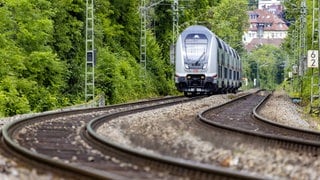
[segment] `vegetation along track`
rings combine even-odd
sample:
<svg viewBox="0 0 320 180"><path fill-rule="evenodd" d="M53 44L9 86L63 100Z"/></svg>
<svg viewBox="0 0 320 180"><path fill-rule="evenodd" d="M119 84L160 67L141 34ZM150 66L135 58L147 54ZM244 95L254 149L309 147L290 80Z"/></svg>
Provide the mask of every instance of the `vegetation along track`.
<svg viewBox="0 0 320 180"><path fill-rule="evenodd" d="M84 132L85 126L90 120L103 115L112 114L123 111L134 111L146 109L152 107L158 107L185 102L186 101L191 101L194 99L182 97L170 97L168 98L157 99L133 103L111 106L100 108L92 108L43 114L41 115L19 120L6 125L2 130L3 140L8 146L8 148L12 149L28 158L39 161L39 162L80 175L80 177L103 178L108 178L117 179L125 177L150 178L164 176L160 172L153 173L146 167L142 167L137 166L128 159L123 159L123 157L116 156L117 152L113 153L105 150L101 153L94 144L89 143L94 146L89 146L81 136L81 132Z"/></svg>
<svg viewBox="0 0 320 180"><path fill-rule="evenodd" d="M198 117L200 121L217 127L246 134L248 135L248 138L255 138L259 137L271 144L292 150L301 151L308 151L315 154L319 154L320 138L320 133L315 131L300 129L278 124L259 115L259 109L261 109L268 98L271 94L261 90L260 92L243 97L237 99L220 106L208 109L200 113Z"/></svg>

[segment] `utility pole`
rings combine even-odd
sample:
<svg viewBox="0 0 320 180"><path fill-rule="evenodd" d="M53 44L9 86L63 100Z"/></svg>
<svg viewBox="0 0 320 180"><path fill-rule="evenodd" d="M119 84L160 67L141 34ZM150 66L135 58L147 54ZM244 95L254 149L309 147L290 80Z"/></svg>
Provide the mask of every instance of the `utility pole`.
<svg viewBox="0 0 320 180"><path fill-rule="evenodd" d="M299 65L299 97L302 98L302 97L303 77L305 73L306 67L306 27L306 18L307 12L306 1L304 0L301 2L300 11L300 36L299 40L300 50Z"/></svg>
<svg viewBox="0 0 320 180"><path fill-rule="evenodd" d="M147 36L146 37L147 28L147 14L149 9L159 4L165 0L160 0L156 2L151 2L151 4L147 6L146 4L146 0L140 0L140 19L141 23L140 24L141 28L140 41L140 67L141 65L140 74L140 78L144 79L146 75L147 54L147 40L146 42Z"/></svg>
<svg viewBox="0 0 320 180"><path fill-rule="evenodd" d="M306 24L307 18L306 20L307 14L306 0L304 0L301 2L300 15L300 54L300 63L299 61L300 66L300 70L299 75L302 76L305 74L306 70L306 34L307 28Z"/></svg>
<svg viewBox="0 0 320 180"><path fill-rule="evenodd" d="M172 30L173 32L172 43L174 44L179 33L179 0L174 0L172 5L173 19L173 26L172 24L173 30Z"/></svg>
<svg viewBox="0 0 320 180"><path fill-rule="evenodd" d="M86 47L86 54L85 75L85 101L88 101L93 100L95 95L94 92L95 84L94 86L95 81L95 77L94 72L95 68L96 56L94 48L95 48L94 43L94 0L86 0Z"/></svg>
<svg viewBox="0 0 320 180"><path fill-rule="evenodd" d="M175 62L175 44L177 37L179 33L179 0L174 0L172 6L173 19L172 20L172 44L170 48L170 60L171 64L174 64Z"/></svg>
<svg viewBox="0 0 320 180"><path fill-rule="evenodd" d="M142 78L145 76L146 69L147 55L146 56L147 50L146 38L147 24L147 14L149 9L160 4L161 3L165 1L166 0L160 0L155 2L151 2L150 5L146 5L146 4L145 0L140 0L140 12L141 26L140 47L140 64L142 68L140 74ZM172 20L172 45L170 48L170 55L171 63L174 63L175 53L174 45L179 33L179 0L178 0L173 0L171 6L173 15ZM186 2L190 1L190 2L195 0L180 0Z"/></svg>
<svg viewBox="0 0 320 180"><path fill-rule="evenodd" d="M172 19L172 44L170 48L170 60L171 64L174 64L175 62L175 43L179 34L180 31L179 30L180 25L179 24L179 12L181 8L179 2L179 0L173 0L172 5L171 4L173 18ZM180 2L192 2L195 0L180 0Z"/></svg>
<svg viewBox="0 0 320 180"><path fill-rule="evenodd" d="M141 0L140 3L140 22L141 20L140 29L141 27L140 34L140 67L140 78L143 78L144 80L146 73L145 75L146 71L146 50L147 46L146 39L146 32L147 26L146 28L147 20L147 10L145 2L145 0Z"/></svg>
<svg viewBox="0 0 320 180"><path fill-rule="evenodd" d="M320 17L319 9L320 5L320 0L313 0L313 4L312 23L312 49L308 51L308 67L311 68L312 75L311 80L311 84L310 105L310 113L314 113L320 115L320 104L319 100L320 96L320 67L319 65L320 61L319 57L320 47Z"/></svg>

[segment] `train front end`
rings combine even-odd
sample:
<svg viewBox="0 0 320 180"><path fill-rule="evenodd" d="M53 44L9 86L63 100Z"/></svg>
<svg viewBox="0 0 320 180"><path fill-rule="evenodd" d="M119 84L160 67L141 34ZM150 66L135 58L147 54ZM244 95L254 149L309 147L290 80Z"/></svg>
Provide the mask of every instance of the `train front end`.
<svg viewBox="0 0 320 180"><path fill-rule="evenodd" d="M213 52L212 40L214 37L213 33L206 28L202 26L191 26L182 32L178 39L176 45L175 74L175 84L178 90L185 93L185 95L192 96L192 95L210 93L216 89L214 81L214 77L217 75L214 71L215 66L211 59L215 57L211 54L215 52Z"/></svg>

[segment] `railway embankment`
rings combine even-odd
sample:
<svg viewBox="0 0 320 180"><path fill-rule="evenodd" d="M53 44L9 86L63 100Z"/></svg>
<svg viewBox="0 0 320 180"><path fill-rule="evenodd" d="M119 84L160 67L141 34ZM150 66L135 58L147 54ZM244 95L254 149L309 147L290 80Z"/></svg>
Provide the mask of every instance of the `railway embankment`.
<svg viewBox="0 0 320 180"><path fill-rule="evenodd" d="M163 154L217 166L225 167L262 176L262 177L292 179L315 179L320 176L318 170L320 167L320 162L317 157L307 152L298 152L268 145L258 142L253 142L244 136L225 134L209 129L206 131L198 126L194 121L197 113L212 106L217 106L230 100L227 95L221 95L217 96L212 96L196 102L178 105L168 108L164 108L150 112L144 112L137 114L118 118L113 120L106 125L101 127L98 131L106 137L124 145L132 146L133 148L144 149L147 153ZM268 104L264 109L264 113L267 118L272 118L276 117L275 121L288 125L301 128L308 128L313 129L318 126L316 121L304 120L300 108L296 105L282 92L276 92L270 99Z"/></svg>
<svg viewBox="0 0 320 180"><path fill-rule="evenodd" d="M123 144L137 148L144 149L149 152L162 154L163 153L205 163L209 163L220 166L260 174L274 178L293 178L298 177L304 179L314 179L320 176L317 171L320 167L320 162L317 158L307 154L292 152L281 149L258 145L249 142L241 141L240 137L220 137L214 132L208 133L201 130L197 129L197 125L193 121L197 113L209 107L216 106L231 100L234 96L233 94L212 96L198 101L194 103L187 103L168 108L163 108L160 110L145 112L116 119L111 122L112 128L106 128L100 129L101 133L105 134L118 141L123 139ZM311 120L301 113L301 109L296 105L282 92L275 92L266 105L261 113L268 118L284 124L302 128L317 129L318 122ZM49 172L40 172L33 168L27 168L9 158L4 154L0 154L0 168L4 170L0 174L0 178L15 179L51 179L56 176ZM7 118L0 119L1 126L16 119L31 115L24 115Z"/></svg>
<svg viewBox="0 0 320 180"><path fill-rule="evenodd" d="M296 104L292 102L292 101L287 94L283 91L275 91L268 102L266 103L264 108L260 111L261 115L271 120L273 120L278 123L294 127L301 128L316 130L320 130L320 119L313 118L308 114L303 113L303 108Z"/></svg>

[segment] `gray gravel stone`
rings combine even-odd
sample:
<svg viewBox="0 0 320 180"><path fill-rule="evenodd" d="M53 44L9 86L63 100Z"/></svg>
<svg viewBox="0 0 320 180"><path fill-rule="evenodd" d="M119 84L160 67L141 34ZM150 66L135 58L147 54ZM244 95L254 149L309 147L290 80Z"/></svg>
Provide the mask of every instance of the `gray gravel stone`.
<svg viewBox="0 0 320 180"><path fill-rule="evenodd" d="M166 153L183 158L188 158L192 160L253 173L269 177L272 179L320 179L320 161L318 158L306 153L298 153L270 147L261 147L257 146L253 143L237 143L237 137L232 140L217 136L213 131L211 137L204 137L202 132L197 131L191 124L192 119L195 118L195 114L209 107L216 106L230 100L231 95L219 95L209 97L194 103L187 103L168 108L164 108L160 110L147 112L120 118L113 120L111 123L100 128L99 132L119 143L139 149L143 150L148 153L155 153L159 154ZM316 121L306 120L302 114L300 108L291 102L283 92L276 92L262 113L269 118L281 123L303 128L317 128L318 124ZM0 179L60 179L50 173L39 173L34 169L26 169L13 161L0 154ZM23 118L31 114L0 119L0 126L19 118ZM158 149L151 149L157 144ZM212 142L212 137L217 140Z"/></svg>
<svg viewBox="0 0 320 180"><path fill-rule="evenodd" d="M298 153L268 146L263 147L255 144L254 142L238 143L237 140L242 137L227 138L227 136L219 135L214 132L200 132L200 130L192 126L192 122L197 113L209 107L216 106L230 100L227 95L212 96L192 103L186 103L160 109L117 118L99 128L98 132L115 142L141 150L143 150L148 153L163 154L228 168L255 174L274 179L316 179L320 178L319 167L320 160L318 158L306 153ZM299 108L280 92L274 96L264 110L265 115L268 114L275 115L268 118L276 118L277 122L299 127L310 128L309 123L301 118Z"/></svg>

